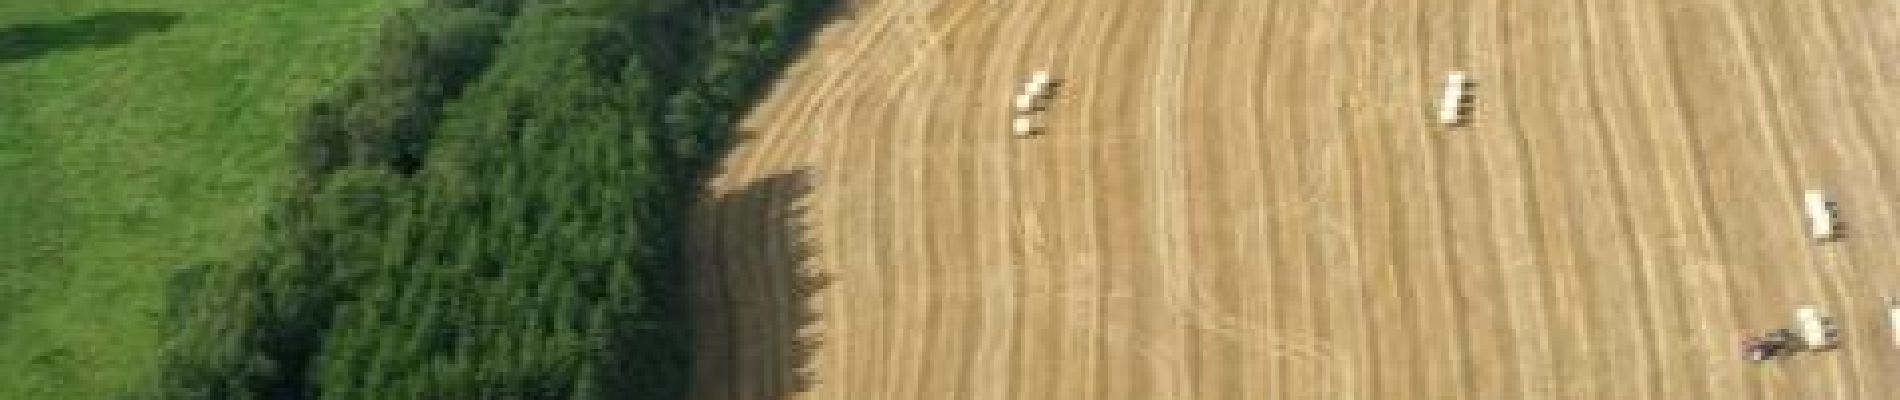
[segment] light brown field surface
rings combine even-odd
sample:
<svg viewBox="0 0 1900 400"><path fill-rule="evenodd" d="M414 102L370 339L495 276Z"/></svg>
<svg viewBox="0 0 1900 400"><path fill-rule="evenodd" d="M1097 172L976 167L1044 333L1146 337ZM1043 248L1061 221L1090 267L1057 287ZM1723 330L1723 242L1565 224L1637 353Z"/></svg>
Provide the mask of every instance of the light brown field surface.
<svg viewBox="0 0 1900 400"><path fill-rule="evenodd" d="M1880 297L1900 293L1900 85L1900 3L1889 1L1675 0L1047 0L869 0L856 2L823 32L743 125L752 134L721 164L692 223L700 326L699 399L1076 399L1900 399L1900 357ZM1842 348L1759 365L1740 358L1744 336L1791 324L1793 306L1823 305L1844 327ZM1042 137L1013 139L1007 130L1009 97L1029 72L1046 67L1062 78ZM1432 126L1432 108L1445 72L1468 69L1477 81L1474 123L1458 130ZM1808 188L1831 188L1849 225L1844 241L1821 245L1805 238L1799 195Z"/></svg>

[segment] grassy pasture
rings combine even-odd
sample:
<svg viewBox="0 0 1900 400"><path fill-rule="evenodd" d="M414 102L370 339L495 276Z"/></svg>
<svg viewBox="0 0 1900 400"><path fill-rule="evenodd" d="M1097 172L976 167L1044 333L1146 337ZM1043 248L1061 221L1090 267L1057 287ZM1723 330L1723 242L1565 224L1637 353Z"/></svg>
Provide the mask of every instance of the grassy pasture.
<svg viewBox="0 0 1900 400"><path fill-rule="evenodd" d="M143 0L0 1L0 352L0 399L120 397L150 377L163 339L158 333L166 279L176 267L233 257L258 229L258 217L287 178L286 145L296 112L358 66L382 16L411 0L344 2L309 0Z"/></svg>

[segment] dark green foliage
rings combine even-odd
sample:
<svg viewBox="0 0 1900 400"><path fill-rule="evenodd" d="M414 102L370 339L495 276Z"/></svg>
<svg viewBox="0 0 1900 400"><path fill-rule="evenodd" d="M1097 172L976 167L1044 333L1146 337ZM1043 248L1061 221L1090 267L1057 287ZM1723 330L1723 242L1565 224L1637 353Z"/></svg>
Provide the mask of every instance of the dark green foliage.
<svg viewBox="0 0 1900 400"><path fill-rule="evenodd" d="M688 384L690 332L685 314L679 238L694 174L726 140L726 132L823 11L818 2L750 1L715 6L676 1L610 0L444 0L404 13L390 21L377 57L360 78L311 108L299 136L303 184L286 199L246 264L193 270L180 280L163 394L178 399L283 399L680 398Z"/></svg>
<svg viewBox="0 0 1900 400"><path fill-rule="evenodd" d="M318 102L309 109L296 147L305 173L319 176L351 164L411 173L419 168L427 149L428 136L440 119L441 107L481 72L493 55L506 21L501 15L483 9L433 6L400 13L386 25L377 51L366 75L333 99ZM321 181L307 178L307 184Z"/></svg>
<svg viewBox="0 0 1900 400"><path fill-rule="evenodd" d="M93 47L105 47L125 44L141 34L166 30L182 19L181 15L174 13L146 11L116 11L101 13L84 18L54 23L33 23L10 26L0 26L0 64L37 57L63 49Z"/></svg>

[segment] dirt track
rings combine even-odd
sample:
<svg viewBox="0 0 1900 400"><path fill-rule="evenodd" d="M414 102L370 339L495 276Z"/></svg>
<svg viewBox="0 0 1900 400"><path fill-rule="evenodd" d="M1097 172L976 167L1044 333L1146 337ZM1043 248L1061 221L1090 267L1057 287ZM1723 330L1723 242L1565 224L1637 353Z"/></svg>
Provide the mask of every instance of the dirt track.
<svg viewBox="0 0 1900 400"><path fill-rule="evenodd" d="M1076 0L1028 1L870 0L859 2L824 33L745 125L756 133L726 160L694 222L699 302L706 306L698 378L702 399L1886 399L1900 392L1900 354L1881 312L1880 296L1900 293L1899 144L1900 11L1893 2L1712 0L1198 1ZM1829 308L1845 327L1843 349L1756 366L1738 358L1742 335L1787 325L1792 307L1807 302ZM1019 79L1042 67L1063 77L1044 137L1016 140L1007 133L1007 102ZM1438 81L1448 69L1469 69L1478 80L1475 124L1451 131L1428 124ZM1847 241L1817 246L1801 235L1800 191L1833 188L1850 228Z"/></svg>

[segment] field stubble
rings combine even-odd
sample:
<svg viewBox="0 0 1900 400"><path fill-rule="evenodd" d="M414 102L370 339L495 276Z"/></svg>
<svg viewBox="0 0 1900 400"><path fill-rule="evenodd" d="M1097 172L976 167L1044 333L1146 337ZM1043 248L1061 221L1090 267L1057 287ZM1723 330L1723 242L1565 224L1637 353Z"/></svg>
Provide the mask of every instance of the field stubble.
<svg viewBox="0 0 1900 400"><path fill-rule="evenodd" d="M745 125L759 136L737 148L708 188L710 196L756 189L760 180L798 170L811 187L780 198L800 205L795 229L756 229L760 211L714 201L697 213L694 249L704 320L700 399L927 399L1521 398L1710 399L1880 398L1900 385L1877 374L1900 364L1880 311L1880 296L1896 293L1895 142L1889 136L1898 70L1879 61L1900 43L1893 6L1875 2L1617 1L1142 2L865 0L846 21L830 26ZM1744 335L1787 325L1791 307L1808 302L1830 308L1846 328L1844 349L1753 366L1738 356ZM1045 67L1063 77L1042 137L1015 140L1006 132L1007 99L1020 78ZM1852 230L1844 242L1816 246L1801 235L1797 195L1811 187L1835 189ZM1470 70L1477 79L1476 121L1466 128L1442 129L1428 124L1436 83L1451 69ZM823 290L798 293L793 275L761 269L791 268L825 276ZM775 243L809 244L801 263L774 261ZM787 318L786 301L809 301L815 320ZM817 341L785 339L791 322L800 330Z"/></svg>

